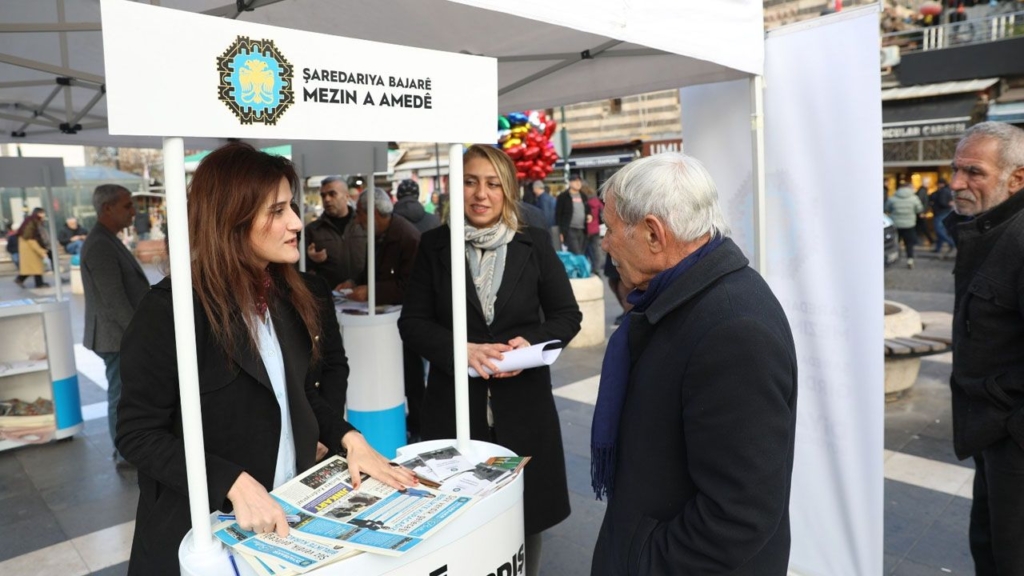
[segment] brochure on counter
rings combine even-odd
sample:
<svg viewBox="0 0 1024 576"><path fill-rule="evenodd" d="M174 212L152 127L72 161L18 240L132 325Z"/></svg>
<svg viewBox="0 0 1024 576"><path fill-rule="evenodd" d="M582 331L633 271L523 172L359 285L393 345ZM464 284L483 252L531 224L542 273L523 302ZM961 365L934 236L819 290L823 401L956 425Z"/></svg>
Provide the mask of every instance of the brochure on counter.
<svg viewBox="0 0 1024 576"><path fill-rule="evenodd" d="M362 552L398 556L417 546L483 497L496 491L514 479L530 457L496 457L474 465L452 446L420 454L402 464L416 473L422 485L400 491L365 475L358 490L353 488L347 461L339 456L328 458L270 493L291 517L289 535L283 539L274 533L258 534L243 529L232 519L213 526L214 534L260 575L285 576L302 573Z"/></svg>

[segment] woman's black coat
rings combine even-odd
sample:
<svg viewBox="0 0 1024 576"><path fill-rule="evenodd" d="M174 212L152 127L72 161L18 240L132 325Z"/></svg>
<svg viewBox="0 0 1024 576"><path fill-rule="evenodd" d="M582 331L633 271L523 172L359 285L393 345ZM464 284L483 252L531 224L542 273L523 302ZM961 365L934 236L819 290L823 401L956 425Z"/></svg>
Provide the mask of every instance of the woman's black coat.
<svg viewBox="0 0 1024 576"><path fill-rule="evenodd" d="M525 533L535 534L565 519L570 512L563 450L557 412L553 401L549 367L526 370L514 378L488 380L469 378L471 438L491 441L532 459L525 470ZM567 344L579 330L582 317L563 266L554 252L547 232L529 227L517 233L509 244L503 277L497 294L493 323L488 327L467 266L466 279L468 340L472 343L505 343L519 335L532 344L558 339ZM431 363L427 390L422 413L422 435L424 439L455 438L454 358L449 227L443 226L423 234L399 324L403 341ZM486 411L489 388L494 422L493 435L489 432Z"/></svg>
<svg viewBox="0 0 1024 576"><path fill-rule="evenodd" d="M129 571L130 575L178 574L177 550L182 539L191 526L187 487L170 278L163 279L145 296L125 333L121 349L122 394L118 406L117 449L138 470L140 493ZM230 511L232 507L226 493L244 470L270 490L274 479L281 423L280 409L260 354L246 343L244 331L238 330L238 343L229 356L215 340L208 320L198 300L194 299L200 392L210 510ZM327 405L308 378L311 343L301 318L284 295L273 300L270 311L283 356L298 472L314 465L317 441L324 443L331 454L338 451L341 437L352 428ZM336 365L347 364L333 306L322 306L322 354ZM330 293L324 281L306 274L306 283L321 302L330 302Z"/></svg>

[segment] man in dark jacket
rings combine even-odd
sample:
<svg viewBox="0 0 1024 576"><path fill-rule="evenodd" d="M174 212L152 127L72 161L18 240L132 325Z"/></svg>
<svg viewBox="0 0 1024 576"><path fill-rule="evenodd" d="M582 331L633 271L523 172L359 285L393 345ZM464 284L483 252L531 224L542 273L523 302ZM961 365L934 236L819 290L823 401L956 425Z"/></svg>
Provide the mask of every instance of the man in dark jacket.
<svg viewBox="0 0 1024 576"><path fill-rule="evenodd" d="M328 176L321 181L320 193L324 211L320 217L306 226L307 271L325 279L330 287L355 277L365 264L366 250L366 234L359 226L350 226L354 212L354 205L349 205L349 189L342 176Z"/></svg>
<svg viewBox="0 0 1024 576"><path fill-rule="evenodd" d="M953 330L953 362L951 379L954 446L958 458L973 457L976 468L970 526L970 545L977 576L1024 575L1024 460L1024 245L1024 155L1024 131L1005 123L985 122L971 127L958 144L953 161L952 187L955 212L944 221L957 244Z"/></svg>
<svg viewBox="0 0 1024 576"><path fill-rule="evenodd" d="M80 250L89 232L85 227L79 225L75 216L67 218L64 226L58 234L58 241L64 248L67 253L73 255L79 254Z"/></svg>
<svg viewBox="0 0 1024 576"><path fill-rule="evenodd" d="M582 191L582 178L576 174L570 177L568 189L560 194L556 200L556 221L562 242L570 253L584 255L586 243L586 220L588 195Z"/></svg>
<svg viewBox="0 0 1024 576"><path fill-rule="evenodd" d="M795 348L786 315L768 286L728 237L712 178L696 159L672 152L634 161L615 174L607 184L603 247L614 260L622 279L637 288L630 297L635 306L608 342L592 429L592 484L599 497L608 496L608 505L594 552L591 575L678 575L783 576L787 573L790 547L789 503L796 425L797 366ZM688 186L675 188L680 170L689 173ZM656 197L648 186L650 182L661 182ZM658 203L639 213L653 196Z"/></svg>
<svg viewBox="0 0 1024 576"><path fill-rule="evenodd" d="M950 252L954 249L954 245L953 241L945 227L942 221L953 211L953 193L945 179L941 178L938 181L939 188L929 197L929 204L933 213L933 220L937 239L934 252L940 255L943 243L947 244L950 248Z"/></svg>
<svg viewBox="0 0 1024 576"><path fill-rule="evenodd" d="M368 202L372 199L374 203L374 218L376 249L375 292L377 305L402 304L409 283L420 240L420 232L407 220L393 215L394 207L387 193L380 189L367 189L360 197L356 213L357 224L364 230L368 227ZM419 356L403 345L403 368L408 409L407 432L411 438L419 435L420 414L425 388L425 375L423 363ZM352 288L349 298L359 301L368 301L368 266L364 268L357 279L339 285L337 289Z"/></svg>
<svg viewBox="0 0 1024 576"><path fill-rule="evenodd" d="M423 206L419 201L419 186L414 180L406 179L399 184L396 191L397 201L394 206L394 213L403 217L415 226L421 234L440 225L439 219L435 214L427 213Z"/></svg>

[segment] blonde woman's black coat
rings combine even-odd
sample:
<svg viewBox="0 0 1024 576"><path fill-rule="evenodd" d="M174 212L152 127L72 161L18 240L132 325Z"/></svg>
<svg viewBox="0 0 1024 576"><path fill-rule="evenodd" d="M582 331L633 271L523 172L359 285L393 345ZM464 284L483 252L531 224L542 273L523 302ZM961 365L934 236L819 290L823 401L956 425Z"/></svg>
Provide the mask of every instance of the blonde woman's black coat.
<svg viewBox="0 0 1024 576"><path fill-rule="evenodd" d="M472 438L496 443L532 459L525 470L525 533L535 534L565 519L570 513L564 458L559 422L552 394L549 367L525 370L519 376L503 379L470 378L470 417ZM505 343L519 335L534 344L554 339L567 343L578 333L582 317L564 268L554 252L547 232L527 227L510 241L503 277L496 298L494 320L487 325L466 264L467 322L469 343ZM452 286L449 227L443 226L423 234L399 323L403 341L431 363L427 391L423 407L421 432L424 439L455 438L454 357L452 326ZM487 421L487 398L490 389L494 425L492 434Z"/></svg>

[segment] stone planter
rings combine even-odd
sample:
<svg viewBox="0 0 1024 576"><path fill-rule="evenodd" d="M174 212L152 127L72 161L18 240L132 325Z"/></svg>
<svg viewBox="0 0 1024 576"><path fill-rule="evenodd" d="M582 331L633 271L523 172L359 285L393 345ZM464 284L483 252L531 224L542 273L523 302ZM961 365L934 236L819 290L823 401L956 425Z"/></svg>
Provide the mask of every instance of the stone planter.
<svg viewBox="0 0 1024 576"><path fill-rule="evenodd" d="M580 348L604 344L605 338L604 285L600 277L595 275L588 278L569 279L577 302L583 316L580 331L572 341L568 344L568 348Z"/></svg>
<svg viewBox="0 0 1024 576"><path fill-rule="evenodd" d="M920 358L898 358L886 357L884 365L886 401L890 401L898 398L913 385L917 378L921 363ZM903 304L885 300L884 307L885 311L884 322L884 338L911 337L921 332L923 328L920 315L917 311Z"/></svg>

